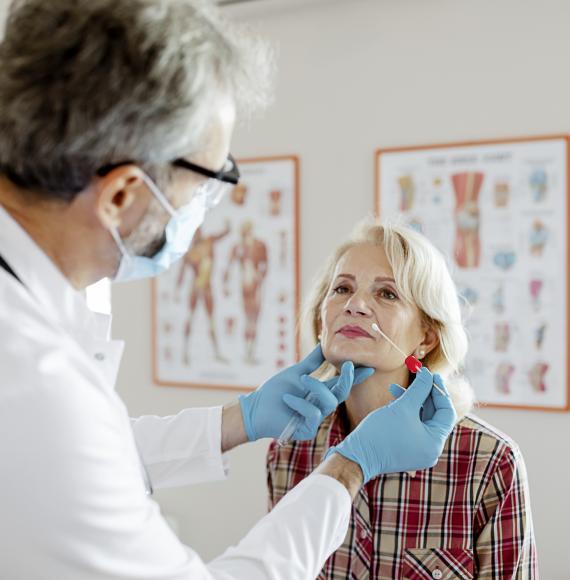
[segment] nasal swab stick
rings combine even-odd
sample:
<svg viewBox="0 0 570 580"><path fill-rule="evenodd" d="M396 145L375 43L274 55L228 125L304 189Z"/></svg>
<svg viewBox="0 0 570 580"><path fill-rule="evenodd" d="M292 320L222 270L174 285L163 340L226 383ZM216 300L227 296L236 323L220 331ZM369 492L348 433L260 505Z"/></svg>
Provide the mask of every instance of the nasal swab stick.
<svg viewBox="0 0 570 580"><path fill-rule="evenodd" d="M372 323L372 329L378 333L384 338L399 352L405 357L405 363L409 370L413 373L417 373L422 366L423 366L421 362L412 355L408 355L389 338L379 327L376 323Z"/></svg>
<svg viewBox="0 0 570 580"><path fill-rule="evenodd" d="M423 366L421 362L412 355L408 355L389 338L379 327L376 323L372 323L372 328L375 332L379 333L383 338L405 357L405 363L410 372L417 373L422 366ZM434 383L434 387L445 397L447 396L445 392Z"/></svg>

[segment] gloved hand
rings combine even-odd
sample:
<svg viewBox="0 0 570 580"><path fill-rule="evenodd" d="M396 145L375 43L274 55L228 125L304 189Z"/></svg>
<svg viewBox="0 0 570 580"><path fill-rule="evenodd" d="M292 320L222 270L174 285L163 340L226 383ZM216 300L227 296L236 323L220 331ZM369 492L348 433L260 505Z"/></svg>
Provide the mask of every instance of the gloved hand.
<svg viewBox="0 0 570 580"><path fill-rule="evenodd" d="M434 404L432 396L429 396L424 403L420 411L420 417L422 421L426 421L433 418L436 410ZM395 399L398 399L406 390L396 384L392 384L389 388L390 393L394 396ZM446 389L443 385L441 376L438 374L434 374L433 379L434 383L444 390Z"/></svg>
<svg viewBox="0 0 570 580"><path fill-rule="evenodd" d="M455 424L456 414L448 394L440 378L438 384L446 393L446 398L433 387L434 376L424 367L418 373L409 388L388 405L369 414L345 440L327 452L327 456L334 452L338 453L360 465L364 476L364 483L380 474L411 471L433 467L441 454L444 445ZM421 420L420 410L429 396L432 398L435 411L432 418Z"/></svg>
<svg viewBox="0 0 570 580"><path fill-rule="evenodd" d="M343 364L340 375L326 381L320 381L308 375L313 372L325 361L319 344L305 359L285 369L269 379L255 391L239 398L242 416L247 437L251 441L266 437L278 438L291 418L298 413L303 416L304 420L293 435L293 440L305 440L314 438L323 419L335 410L337 406L347 398L353 385L364 381L374 373L374 369L364 367L355 369L352 362L348 361ZM303 399L309 393L313 393L317 400L313 404Z"/></svg>

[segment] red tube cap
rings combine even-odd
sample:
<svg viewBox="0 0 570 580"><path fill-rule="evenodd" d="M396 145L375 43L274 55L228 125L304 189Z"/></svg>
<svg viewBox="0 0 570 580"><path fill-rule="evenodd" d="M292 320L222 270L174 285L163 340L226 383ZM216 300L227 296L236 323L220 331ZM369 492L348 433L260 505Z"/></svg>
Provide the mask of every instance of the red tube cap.
<svg viewBox="0 0 570 580"><path fill-rule="evenodd" d="M412 355L409 355L405 360L405 364L409 371L415 374L416 373L423 367L422 363Z"/></svg>

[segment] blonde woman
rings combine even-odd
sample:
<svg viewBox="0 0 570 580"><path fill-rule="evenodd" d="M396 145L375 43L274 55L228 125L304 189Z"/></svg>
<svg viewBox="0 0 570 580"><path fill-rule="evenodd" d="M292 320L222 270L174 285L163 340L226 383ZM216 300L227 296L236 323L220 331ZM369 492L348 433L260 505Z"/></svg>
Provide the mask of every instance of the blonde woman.
<svg viewBox="0 0 570 580"><path fill-rule="evenodd" d="M345 404L322 423L314 441L295 442L282 448L274 442L269 449L267 466L271 508L318 465L331 447L338 445L372 411L389 403L410 384L411 376L404 363L404 356L372 327L376 324L406 355L412 354L433 372L440 374L450 394L459 419L436 466L419 472L383 475L369 481L361 490L354 503L349 530L342 546L328 559L318 578L324 579L373 579L474 578L528 579L538 577L536 555L524 462L514 441L469 413L474 402L471 387L459 374L468 347L455 286L441 254L420 234L407 227L367 221L335 252L317 280L307 308L307 324L313 339L321 341L325 362L318 372L320 377L336 374L345 360L376 369L374 375L353 389ZM433 408L424 407L423 414L433 413Z"/></svg>

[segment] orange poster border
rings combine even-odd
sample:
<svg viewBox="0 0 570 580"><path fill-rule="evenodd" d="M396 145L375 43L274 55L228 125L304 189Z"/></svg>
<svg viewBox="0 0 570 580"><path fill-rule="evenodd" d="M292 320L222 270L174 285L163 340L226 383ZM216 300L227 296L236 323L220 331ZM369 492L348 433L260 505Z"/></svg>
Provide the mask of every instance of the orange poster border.
<svg viewBox="0 0 570 580"><path fill-rule="evenodd" d="M295 319L299 321L301 302L301 247L300 200L301 185L300 180L300 159L298 155L280 155L276 156L250 157L236 159L238 166L250 163L258 163L278 161L292 161L294 166L294 213L295 249L294 253L295 259ZM157 282L154 278L151 282L151 331L152 353L151 358L153 383L158 386L165 387L170 387L225 391L252 391L258 388L247 385L208 384L180 381L165 381L158 378L157 335ZM301 340L298 324L295 324L295 351L296 361L300 360Z"/></svg>
<svg viewBox="0 0 570 580"><path fill-rule="evenodd" d="M567 200L566 231L567 271L566 275L567 293L570 289L570 233L568 229L570 224L570 136L566 134L538 135L537 136L482 140L477 140L461 142L454 142L385 148L377 148L374 153L374 175L375 181L374 204L375 215L379 217L381 197L380 185L381 171L380 164L381 156L388 153L395 153L449 148L472 147L486 145L561 140L566 142L566 188ZM567 343L566 347L567 361L566 365L567 373L566 405L557 407L551 406L521 405L502 403L478 403L479 408L510 409L565 413L570 411L570 305L567 305Z"/></svg>

